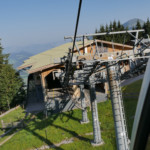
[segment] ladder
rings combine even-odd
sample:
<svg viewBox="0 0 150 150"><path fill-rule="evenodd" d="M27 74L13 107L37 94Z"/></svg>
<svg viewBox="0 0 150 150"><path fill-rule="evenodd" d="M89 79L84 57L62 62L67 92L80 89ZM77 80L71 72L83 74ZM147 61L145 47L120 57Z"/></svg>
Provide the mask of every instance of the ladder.
<svg viewBox="0 0 150 150"><path fill-rule="evenodd" d="M110 66L109 65L112 65L112 63L107 63L109 64L107 67L107 75L109 84L111 100L112 104L113 113L115 125L116 138L117 144L117 149L120 150L129 150L129 143L127 129L125 115L124 107L123 102L122 94L120 84L119 76L118 71L118 65Z"/></svg>

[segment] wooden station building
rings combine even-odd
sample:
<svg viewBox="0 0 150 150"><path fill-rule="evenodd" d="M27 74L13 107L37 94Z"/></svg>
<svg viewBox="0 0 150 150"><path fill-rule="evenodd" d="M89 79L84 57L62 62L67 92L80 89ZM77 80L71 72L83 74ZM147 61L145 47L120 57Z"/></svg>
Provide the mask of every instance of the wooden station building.
<svg viewBox="0 0 150 150"><path fill-rule="evenodd" d="M70 102L70 96L63 94L63 92L61 89L61 84L59 80L55 75L55 73L60 72L65 69L64 68L63 64L62 66L61 60L63 57L68 55L68 48L72 46L72 42L70 42L51 49L30 57L26 60L24 62L20 67L18 67L19 70L26 69L29 75L28 76L28 86L27 91L28 95L27 100L27 111L30 112L46 110L52 108L54 108L54 110L63 111L70 109L74 107L72 102ZM129 55L133 54L133 47L128 45L124 45L122 44L99 40L85 40L84 42L80 41L76 42L76 47L74 51L75 55L76 55L78 60L83 59L83 58L89 60L93 58L91 56L95 57L94 56L94 54L97 53L98 57L96 56L95 58L105 60L110 59L114 59L121 55ZM124 67L122 68L122 72L124 72L130 69L130 62L128 61L124 61ZM68 100L67 104L65 104L61 103L62 97L64 98L62 99L68 99ZM72 95L79 95L79 90L77 87L76 90ZM106 85L104 86L103 86L106 93L108 87ZM80 51L80 56L78 52L78 51Z"/></svg>

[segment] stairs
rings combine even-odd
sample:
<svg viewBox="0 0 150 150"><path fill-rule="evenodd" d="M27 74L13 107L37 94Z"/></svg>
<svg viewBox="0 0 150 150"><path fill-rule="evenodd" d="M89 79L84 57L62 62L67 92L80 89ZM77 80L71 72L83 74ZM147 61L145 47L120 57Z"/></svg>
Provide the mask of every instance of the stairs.
<svg viewBox="0 0 150 150"><path fill-rule="evenodd" d="M70 97L70 93L69 92L71 91L67 91L62 88L54 88L56 89L51 89L51 90L47 92L47 99L46 106L46 110L48 110L48 112L53 113L63 112L68 111L75 108L75 106L71 96Z"/></svg>

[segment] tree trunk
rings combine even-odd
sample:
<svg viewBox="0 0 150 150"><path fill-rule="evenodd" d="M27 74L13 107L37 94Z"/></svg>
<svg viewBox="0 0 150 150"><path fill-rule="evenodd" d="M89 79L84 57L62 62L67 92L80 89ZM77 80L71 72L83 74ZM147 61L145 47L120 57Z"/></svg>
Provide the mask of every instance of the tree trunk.
<svg viewBox="0 0 150 150"><path fill-rule="evenodd" d="M7 102L8 108L10 111L10 105L8 99Z"/></svg>

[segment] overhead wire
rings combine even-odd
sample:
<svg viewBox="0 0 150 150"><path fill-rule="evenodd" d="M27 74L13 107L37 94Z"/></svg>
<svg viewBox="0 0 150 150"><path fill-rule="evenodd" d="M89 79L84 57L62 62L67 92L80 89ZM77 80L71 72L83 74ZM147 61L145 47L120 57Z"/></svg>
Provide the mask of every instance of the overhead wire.
<svg viewBox="0 0 150 150"><path fill-rule="evenodd" d="M77 17L75 30L73 42L72 52L72 56L73 58L73 53L76 40L77 31L79 22L80 14L82 2L82 0L80 0L79 3L78 12Z"/></svg>
<svg viewBox="0 0 150 150"><path fill-rule="evenodd" d="M69 74L71 67L72 59L75 45L77 32L78 28L79 21L81 8L82 4L82 0L80 0L79 3L78 11L76 23L74 37L73 41L73 45L70 57L69 58L68 66L67 73L67 86L68 84L69 80L68 77L69 79Z"/></svg>

